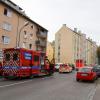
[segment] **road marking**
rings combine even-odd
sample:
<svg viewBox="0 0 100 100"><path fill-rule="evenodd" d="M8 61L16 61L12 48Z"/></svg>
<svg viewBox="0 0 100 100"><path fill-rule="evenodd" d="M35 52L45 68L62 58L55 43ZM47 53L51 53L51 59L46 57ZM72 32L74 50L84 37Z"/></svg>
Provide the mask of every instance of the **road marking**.
<svg viewBox="0 0 100 100"><path fill-rule="evenodd" d="M32 81L33 80L28 80L30 81L26 81L15 83L7 85L0 86L0 88L3 88L12 86L25 83Z"/></svg>
<svg viewBox="0 0 100 100"><path fill-rule="evenodd" d="M95 85L91 90L91 91L88 96L87 100L93 100L93 98L97 89L98 85L98 80Z"/></svg>
<svg viewBox="0 0 100 100"><path fill-rule="evenodd" d="M93 100L93 98L95 94L97 87L98 86L94 87L91 91L88 96L88 100Z"/></svg>

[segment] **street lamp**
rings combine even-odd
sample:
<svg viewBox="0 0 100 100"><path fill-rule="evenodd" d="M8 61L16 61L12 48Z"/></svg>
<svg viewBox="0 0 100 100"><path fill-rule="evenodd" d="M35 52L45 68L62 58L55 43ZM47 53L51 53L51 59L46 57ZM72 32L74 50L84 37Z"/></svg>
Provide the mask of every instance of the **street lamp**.
<svg viewBox="0 0 100 100"><path fill-rule="evenodd" d="M29 22L27 22L20 28L19 32L18 43L17 47L20 47L20 35L23 28L24 30L24 26L25 28L28 24L29 26Z"/></svg>

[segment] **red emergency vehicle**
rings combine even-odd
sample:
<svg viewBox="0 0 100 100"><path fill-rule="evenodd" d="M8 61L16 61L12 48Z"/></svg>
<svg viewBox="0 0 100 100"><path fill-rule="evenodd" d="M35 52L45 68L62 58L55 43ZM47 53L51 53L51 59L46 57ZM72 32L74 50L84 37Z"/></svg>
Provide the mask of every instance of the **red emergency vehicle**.
<svg viewBox="0 0 100 100"><path fill-rule="evenodd" d="M10 49L6 49L4 50L3 65L3 75L5 78L9 78L10 76L15 77L27 77L41 75L49 75L53 74L53 70L54 66L52 64L51 66L49 60L45 57L45 53L44 53L37 51L29 50L21 48L13 49L15 48L8 48Z"/></svg>
<svg viewBox="0 0 100 100"><path fill-rule="evenodd" d="M84 67L84 61L81 59L77 59L76 62L76 68L79 68Z"/></svg>

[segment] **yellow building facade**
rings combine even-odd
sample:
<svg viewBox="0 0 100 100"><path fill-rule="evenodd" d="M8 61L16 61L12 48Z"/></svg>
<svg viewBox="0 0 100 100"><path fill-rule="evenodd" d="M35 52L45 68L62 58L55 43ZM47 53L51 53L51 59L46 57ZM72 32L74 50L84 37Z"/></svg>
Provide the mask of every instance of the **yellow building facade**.
<svg viewBox="0 0 100 100"><path fill-rule="evenodd" d="M47 52L46 53L50 62L54 59L54 49L51 43L49 42L47 42Z"/></svg>

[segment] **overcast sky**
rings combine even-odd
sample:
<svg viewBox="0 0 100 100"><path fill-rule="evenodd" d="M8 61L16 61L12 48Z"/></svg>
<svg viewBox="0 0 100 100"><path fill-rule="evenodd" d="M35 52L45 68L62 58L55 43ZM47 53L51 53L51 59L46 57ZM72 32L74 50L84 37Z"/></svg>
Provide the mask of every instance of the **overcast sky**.
<svg viewBox="0 0 100 100"><path fill-rule="evenodd" d="M62 24L66 24L69 28L73 29L77 27L77 28L87 35L87 37L89 37L91 38L99 44L100 44L100 11L100 0L11 0L14 2L24 9L26 13L30 18L44 27L49 30L48 40L50 41L54 40L55 33L57 32L62 25Z"/></svg>

